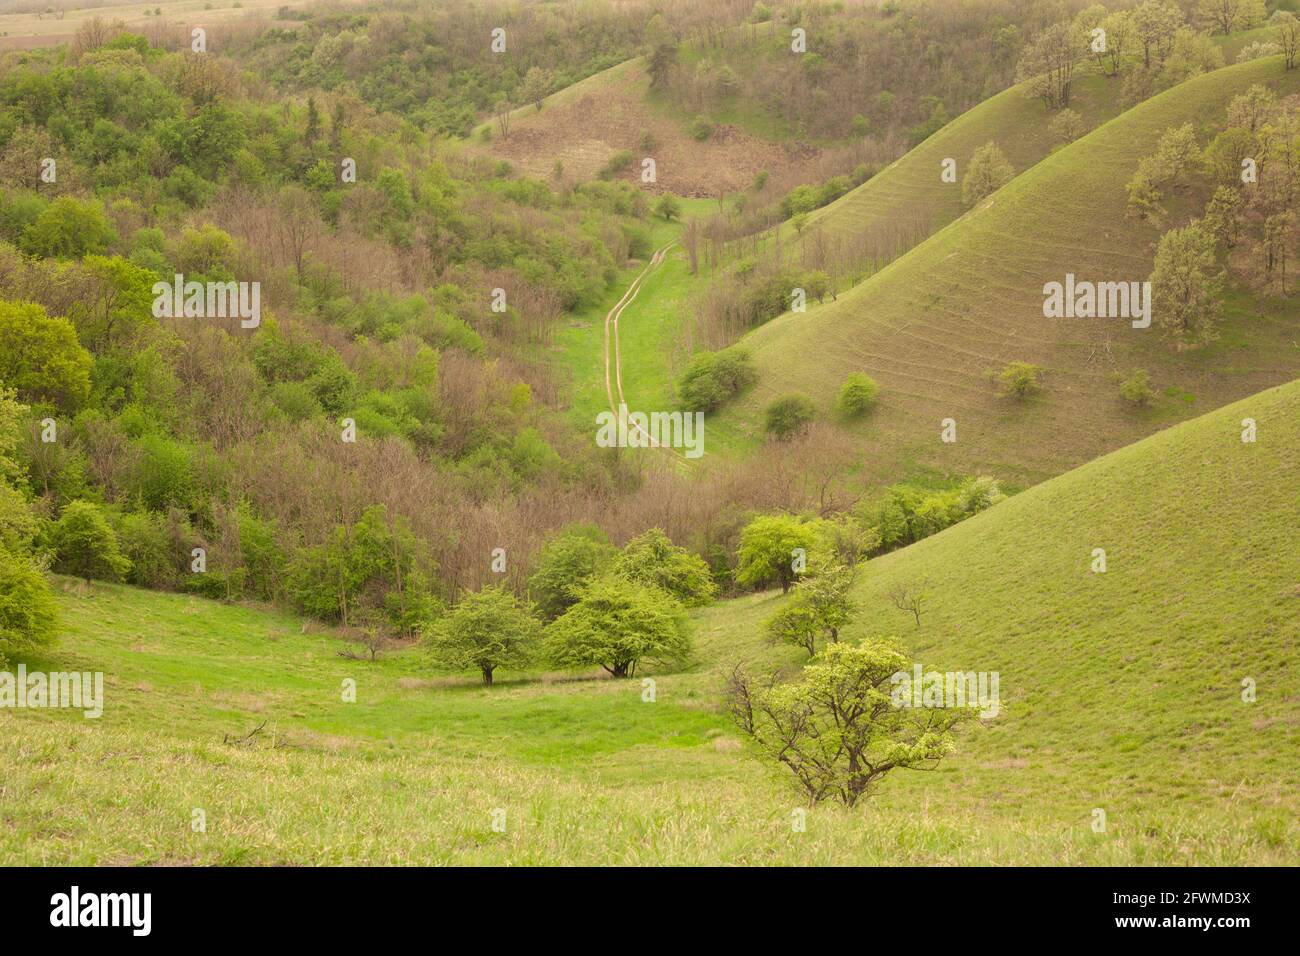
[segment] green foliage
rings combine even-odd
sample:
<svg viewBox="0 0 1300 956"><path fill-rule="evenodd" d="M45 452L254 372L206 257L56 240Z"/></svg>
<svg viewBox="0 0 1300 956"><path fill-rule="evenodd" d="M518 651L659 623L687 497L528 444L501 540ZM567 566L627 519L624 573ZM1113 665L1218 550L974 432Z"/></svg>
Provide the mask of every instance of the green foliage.
<svg viewBox="0 0 1300 956"><path fill-rule="evenodd" d="M962 198L965 205L970 208L1009 182L1015 175L1014 169L996 143L990 141L976 149L967 167L966 173L962 180Z"/></svg>
<svg viewBox="0 0 1300 956"><path fill-rule="evenodd" d="M672 193L665 193L654 203L654 214L668 221L676 220L681 214L681 203Z"/></svg>
<svg viewBox="0 0 1300 956"><path fill-rule="evenodd" d="M47 402L72 410L79 408L89 396L92 357L79 343L74 327L67 319L48 316L43 306L25 302L0 301L0 341L5 345L0 351L0 380L17 390L19 397L32 402Z"/></svg>
<svg viewBox="0 0 1300 956"><path fill-rule="evenodd" d="M702 142L708 140L712 135L715 129L714 124L702 115L696 115L690 125L690 135L696 140Z"/></svg>
<svg viewBox="0 0 1300 956"><path fill-rule="evenodd" d="M188 549L179 550L189 543L188 539L179 542L172 532L179 529L157 512L137 511L123 514L116 524L121 550L130 562L130 568L126 578L127 583L142 587L161 589L175 589L180 582L182 561L188 557ZM188 524L183 529L188 532Z"/></svg>
<svg viewBox="0 0 1300 956"><path fill-rule="evenodd" d="M952 487L936 491L905 483L892 486L879 503L865 510L864 523L874 530L879 550L888 551L919 541L985 509L1004 499L996 480L987 476L965 479Z"/></svg>
<svg viewBox="0 0 1300 956"><path fill-rule="evenodd" d="M627 580L613 574L592 579L582 591L579 600L546 628L544 642L548 658L561 667L571 668L598 665L615 678L633 676L642 662L682 665L689 660L692 647L686 620L679 604L668 594L655 587Z"/></svg>
<svg viewBox="0 0 1300 956"><path fill-rule="evenodd" d="M1006 364L1001 371L996 374L995 379L1002 395L1023 400L1042 391L1042 370L1039 366L1023 361L1013 361Z"/></svg>
<svg viewBox="0 0 1300 956"><path fill-rule="evenodd" d="M627 150L622 150L614 153L597 174L600 179L612 179L631 168L634 158L631 152Z"/></svg>
<svg viewBox="0 0 1300 956"><path fill-rule="evenodd" d="M906 656L888 642L868 641L858 646L833 642L808 664L796 681L780 685L774 677L762 682L737 669L733 674L728 693L729 708L737 727L747 736L762 759L788 767L810 802L834 799L850 807L872 792L886 774L896 768L932 768L956 747L951 731L959 721L973 716L971 709L915 709L894 705L891 678L911 666Z"/></svg>
<svg viewBox="0 0 1300 956"><path fill-rule="evenodd" d="M806 396L794 394L777 398L766 407L764 414L764 426L767 434L779 440L785 440L802 432L816 418L816 408Z"/></svg>
<svg viewBox="0 0 1300 956"><path fill-rule="evenodd" d="M661 529L653 528L632 539L615 558L611 569L612 573L628 580L656 587L670 595L686 607L701 606L710 603L716 593L709 567L704 560L684 548L675 546Z"/></svg>
<svg viewBox="0 0 1300 956"><path fill-rule="evenodd" d="M85 201L63 195L50 203L24 231L20 244L24 252L37 257L73 259L89 254L102 253L113 240L114 235L100 204L95 201Z"/></svg>
<svg viewBox="0 0 1300 956"><path fill-rule="evenodd" d="M302 612L329 621L372 626L384 622L397 629L408 619L408 609L422 602L426 592L419 546L403 518L390 518L384 505L371 505L354 524L336 526L326 543L298 550L287 568L287 591Z"/></svg>
<svg viewBox="0 0 1300 956"><path fill-rule="evenodd" d="M753 519L742 531L737 556L738 563L735 578L737 585L759 588L776 580L787 593L796 575L796 567L801 561L805 564L816 543L816 538L812 528L790 515L762 515Z"/></svg>
<svg viewBox="0 0 1300 956"><path fill-rule="evenodd" d="M173 506L189 509L194 491L195 483L191 449L184 443L156 434L142 436L136 443L136 457L126 489L127 495L149 510L164 511Z"/></svg>
<svg viewBox="0 0 1300 956"><path fill-rule="evenodd" d="M874 406L879 389L878 383L864 373L856 372L850 374L841 386L837 401L837 410L847 418L861 417Z"/></svg>
<svg viewBox="0 0 1300 956"><path fill-rule="evenodd" d="M792 644L804 648L811 657L816 653L817 642L821 640L833 643L838 640L840 629L848 624L856 608L849 594L853 579L851 570L841 565L825 565L802 577L794 587L790 600L766 621L766 632L771 642Z"/></svg>
<svg viewBox="0 0 1300 956"><path fill-rule="evenodd" d="M20 657L55 640L59 626L58 610L51 588L45 577L29 558L0 544L0 665L4 664L8 656Z"/></svg>
<svg viewBox="0 0 1300 956"><path fill-rule="evenodd" d="M748 350L736 346L716 352L700 352L695 355L678 382L677 389L682 406L689 411L713 411L757 380L757 373Z"/></svg>
<svg viewBox="0 0 1300 956"><path fill-rule="evenodd" d="M579 595L590 579L606 570L617 553L602 530L591 525L576 525L565 529L548 541L534 558L532 574L529 579L529 594L543 620L554 620L577 601Z"/></svg>
<svg viewBox="0 0 1300 956"><path fill-rule="evenodd" d="M1223 271L1217 261L1215 237L1200 220L1194 220L1186 226L1169 230L1160 239L1151 276L1152 311L1155 322L1165 335L1181 346L1202 344L1216 337L1216 324L1222 308L1220 298L1223 285Z"/></svg>
<svg viewBox="0 0 1300 956"><path fill-rule="evenodd" d="M86 580L98 579L119 581L131 570L130 560L121 553L118 537L101 507L91 502L77 500L69 503L50 530L50 544L55 554L55 569L62 573L78 576Z"/></svg>
<svg viewBox="0 0 1300 956"><path fill-rule="evenodd" d="M1154 392L1150 385L1148 372L1144 369L1137 369L1121 382L1119 388L1122 398L1127 402L1135 406L1145 406L1150 404L1154 397Z"/></svg>
<svg viewBox="0 0 1300 956"><path fill-rule="evenodd" d="M517 669L525 667L534 660L540 625L517 599L502 587L488 586L479 591L466 594L453 610L435 623L427 632L426 641L437 661L450 669L479 669L484 685L492 685L496 669Z"/></svg>

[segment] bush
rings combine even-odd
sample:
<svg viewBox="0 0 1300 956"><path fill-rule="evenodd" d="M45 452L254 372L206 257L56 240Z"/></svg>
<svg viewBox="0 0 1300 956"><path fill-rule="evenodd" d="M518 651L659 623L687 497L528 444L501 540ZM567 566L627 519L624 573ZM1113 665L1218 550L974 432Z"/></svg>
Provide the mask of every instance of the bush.
<svg viewBox="0 0 1300 956"><path fill-rule="evenodd" d="M995 377L1003 395L1020 399L1024 399L1041 391L1042 368L1023 361L1014 361L1009 363Z"/></svg>
<svg viewBox="0 0 1300 956"><path fill-rule="evenodd" d="M118 524L121 548L131 565L126 578L128 583L141 587L161 589L175 588L179 578L175 550L164 517L152 512L132 512L123 516Z"/></svg>
<svg viewBox="0 0 1300 956"><path fill-rule="evenodd" d="M600 529L591 525L576 525L562 531L543 546L534 561L534 567L529 580L529 592L543 620L552 620L559 616L577 601L580 593L590 579L607 568L617 552Z"/></svg>
<svg viewBox="0 0 1300 956"><path fill-rule="evenodd" d="M1145 369L1137 369L1129 377L1121 382L1119 387L1121 395L1124 400L1135 406L1145 406L1150 404L1154 397L1154 392L1150 385L1148 373Z"/></svg>
<svg viewBox="0 0 1300 956"><path fill-rule="evenodd" d="M733 347L714 353L702 352L694 356L678 383L678 394L683 407L690 411L713 411L757 380L757 373L751 355L744 349Z"/></svg>
<svg viewBox="0 0 1300 956"><path fill-rule="evenodd" d="M121 553L118 537L100 507L84 500L71 501L51 530L51 542L55 555L55 568L60 572L80 577L87 581L95 578L114 581L120 580L131 570L130 560Z"/></svg>
<svg viewBox="0 0 1300 956"><path fill-rule="evenodd" d="M598 178L607 180L614 178L632 166L634 157L630 151L624 150L615 153L598 173Z"/></svg>
<svg viewBox="0 0 1300 956"><path fill-rule="evenodd" d="M613 562L612 572L628 580L658 587L686 606L701 606L709 603L717 591L708 566L701 558L684 548L675 546L661 529L653 528L632 539Z"/></svg>
<svg viewBox="0 0 1300 956"><path fill-rule="evenodd" d="M695 140L702 142L710 138L714 131L714 125L705 117L701 115L697 115L691 123L690 134Z"/></svg>
<svg viewBox="0 0 1300 956"><path fill-rule="evenodd" d="M654 214L670 222L681 214L681 203L676 197L670 194L665 194L654 204Z"/></svg>
<svg viewBox="0 0 1300 956"><path fill-rule="evenodd" d="M778 398L768 405L765 411L765 429L768 434L780 440L785 440L803 431L815 419L816 411L815 406L808 398L797 394Z"/></svg>
<svg viewBox="0 0 1300 956"><path fill-rule="evenodd" d="M934 491L906 484L892 485L883 501L867 511L863 521L875 531L880 551L887 551L919 541L996 503L1004 498L995 479L988 477L976 477L946 490Z"/></svg>
<svg viewBox="0 0 1300 956"><path fill-rule="evenodd" d="M852 373L846 379L841 388L837 402L837 408L842 415L852 418L859 417L867 412L874 405L879 389L878 384L864 373Z"/></svg>
<svg viewBox="0 0 1300 956"><path fill-rule="evenodd" d="M57 634L58 620L56 603L51 589L45 577L26 556L11 552L0 545L0 665L10 655L22 655L36 648L53 642Z"/></svg>

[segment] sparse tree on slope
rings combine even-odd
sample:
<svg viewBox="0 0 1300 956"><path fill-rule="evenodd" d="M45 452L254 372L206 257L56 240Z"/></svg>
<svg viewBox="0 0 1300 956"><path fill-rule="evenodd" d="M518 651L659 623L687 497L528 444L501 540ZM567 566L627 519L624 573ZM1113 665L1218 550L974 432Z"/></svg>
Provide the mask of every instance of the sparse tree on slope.
<svg viewBox="0 0 1300 956"><path fill-rule="evenodd" d="M867 642L857 646L841 643L830 644L804 668L798 681L780 685L774 678L758 679L738 668L732 673L727 696L730 713L738 728L750 739L762 758L787 766L812 804L830 798L852 807L870 792L888 772L900 768L930 769L956 746L951 731L957 723L972 716L970 708L914 708L894 706L892 676L909 668L908 657L884 642Z"/></svg>

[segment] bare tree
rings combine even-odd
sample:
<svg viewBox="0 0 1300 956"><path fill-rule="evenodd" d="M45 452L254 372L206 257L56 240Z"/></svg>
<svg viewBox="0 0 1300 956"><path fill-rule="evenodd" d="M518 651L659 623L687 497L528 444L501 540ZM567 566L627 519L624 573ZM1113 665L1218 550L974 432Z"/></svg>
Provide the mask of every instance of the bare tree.
<svg viewBox="0 0 1300 956"><path fill-rule="evenodd" d="M896 584L889 592L890 599L899 610L911 613L914 617L916 626L919 627L921 623L921 614L924 604L929 598L927 581Z"/></svg>

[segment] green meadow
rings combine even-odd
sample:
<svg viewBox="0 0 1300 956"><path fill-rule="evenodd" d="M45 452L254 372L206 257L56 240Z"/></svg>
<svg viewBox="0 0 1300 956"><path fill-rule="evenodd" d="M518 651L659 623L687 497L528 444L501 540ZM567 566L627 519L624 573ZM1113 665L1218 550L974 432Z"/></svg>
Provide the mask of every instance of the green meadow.
<svg viewBox="0 0 1300 956"><path fill-rule="evenodd" d="M352 645L289 614L61 578L62 640L28 669L104 671L106 710L98 721L61 711L0 711L0 862L118 864L248 863L979 864L1294 864L1300 857L1295 787L1300 741L1294 690L1300 671L1300 538L1300 383L1280 387L1180 425L1014 496L958 526L862 566L854 596L861 609L844 639L893 636L927 669L999 672L1002 712L961 731L957 752L934 772L896 771L863 808L811 808L802 833L792 825L803 803L788 779L753 760L718 705L721 682L734 664L797 668L802 653L765 644L760 624L783 600L776 591L725 601L692 614L697 659L682 670L644 672L654 686L582 673L506 673L488 690L471 675L438 671L417 646L399 649L371 663L338 656ZM886 598L894 584L925 580L932 592L918 626ZM1257 421L1257 442L1241 442L1241 419ZM1093 548L1106 549L1107 571L1092 572ZM504 833L493 829L493 810L504 810ZM205 831L193 829L194 810L204 811ZM348 681L355 681L355 703L342 699Z"/></svg>

